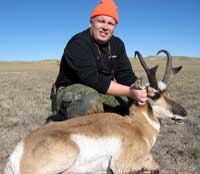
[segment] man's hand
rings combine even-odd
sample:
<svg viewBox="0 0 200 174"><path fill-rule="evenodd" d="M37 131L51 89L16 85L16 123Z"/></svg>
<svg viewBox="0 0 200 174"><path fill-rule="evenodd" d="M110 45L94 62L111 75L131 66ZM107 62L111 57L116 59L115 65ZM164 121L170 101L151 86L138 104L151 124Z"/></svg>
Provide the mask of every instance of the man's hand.
<svg viewBox="0 0 200 174"><path fill-rule="evenodd" d="M126 96L137 101L139 105L145 105L147 100L147 92L145 86L142 86L139 84L139 80L137 80L134 84L129 87L130 86L123 85L118 83L114 81L111 81L111 83L107 91L107 95L108 94L115 96Z"/></svg>
<svg viewBox="0 0 200 174"><path fill-rule="evenodd" d="M130 86L130 94L131 98L135 99L140 106L141 104L141 106L146 104L147 100L147 91L145 86L143 85L142 80L143 79L138 79L135 83Z"/></svg>
<svg viewBox="0 0 200 174"><path fill-rule="evenodd" d="M147 100L147 92L145 88L143 89L130 88L130 95L133 97L130 97L136 100L138 104L142 106L146 104Z"/></svg>

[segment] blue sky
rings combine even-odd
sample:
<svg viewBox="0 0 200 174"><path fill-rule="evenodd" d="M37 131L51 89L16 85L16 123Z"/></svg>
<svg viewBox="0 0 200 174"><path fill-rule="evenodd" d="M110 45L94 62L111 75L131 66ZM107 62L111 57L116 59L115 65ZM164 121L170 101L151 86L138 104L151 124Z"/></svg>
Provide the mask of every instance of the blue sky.
<svg viewBox="0 0 200 174"><path fill-rule="evenodd" d="M99 0L25 0L0 0L0 60L31 60L54 59L60 59L67 41L71 38L71 36L85 29L89 26L89 17L93 9L99 2ZM181 56L185 56L200 57L200 0L115 0L118 7L120 21L116 29L114 34L119 37L124 41L128 55L132 57L134 50L139 50L144 56L155 55L158 50L162 48L168 49L172 55Z"/></svg>

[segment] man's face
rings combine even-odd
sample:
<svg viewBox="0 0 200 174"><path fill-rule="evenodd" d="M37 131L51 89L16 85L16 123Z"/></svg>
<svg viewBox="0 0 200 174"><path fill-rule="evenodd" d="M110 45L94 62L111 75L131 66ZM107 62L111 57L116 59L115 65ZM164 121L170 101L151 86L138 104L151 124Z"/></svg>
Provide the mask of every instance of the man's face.
<svg viewBox="0 0 200 174"><path fill-rule="evenodd" d="M107 43L111 37L114 31L116 25L116 21L111 17L110 16L106 16L100 15L102 16L97 16L91 19L90 24L90 32L94 39L99 43Z"/></svg>

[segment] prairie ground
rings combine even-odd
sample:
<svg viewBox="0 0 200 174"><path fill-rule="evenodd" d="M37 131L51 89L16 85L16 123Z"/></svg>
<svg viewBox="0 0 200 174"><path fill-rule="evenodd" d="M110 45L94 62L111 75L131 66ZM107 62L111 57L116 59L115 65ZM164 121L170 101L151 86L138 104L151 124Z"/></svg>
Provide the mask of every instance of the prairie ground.
<svg viewBox="0 0 200 174"><path fill-rule="evenodd" d="M18 142L33 129L45 123L46 119L51 113L51 107L49 98L51 86L57 76L58 68L57 61L40 61L36 62L0 62L0 146L0 170L2 174L7 159L17 143ZM161 165L161 174L200 174L200 106L200 59L179 57L174 59L174 65L177 66L182 65L183 69L177 76L168 88L171 98L184 106L188 113L188 117L184 124L176 124L169 120L163 120L161 124L161 130L152 152L155 160ZM159 64L158 79L162 77L165 65L165 59L161 58L149 58L147 62L150 66ZM133 68L137 76L146 79L144 72L137 60L131 60Z"/></svg>

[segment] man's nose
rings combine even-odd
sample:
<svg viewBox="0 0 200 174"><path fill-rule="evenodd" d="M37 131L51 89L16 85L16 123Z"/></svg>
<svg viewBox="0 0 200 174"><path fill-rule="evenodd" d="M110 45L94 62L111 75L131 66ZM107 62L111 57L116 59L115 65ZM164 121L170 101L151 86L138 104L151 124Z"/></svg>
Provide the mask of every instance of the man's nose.
<svg viewBox="0 0 200 174"><path fill-rule="evenodd" d="M105 30L108 30L108 24L104 23L106 24L103 24L103 27L101 27Z"/></svg>

